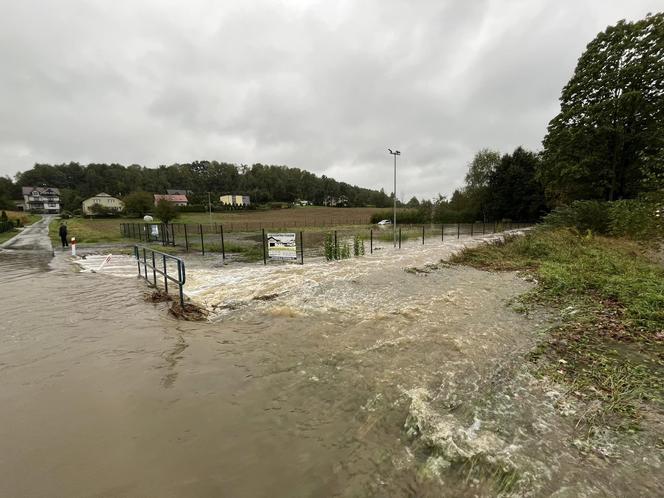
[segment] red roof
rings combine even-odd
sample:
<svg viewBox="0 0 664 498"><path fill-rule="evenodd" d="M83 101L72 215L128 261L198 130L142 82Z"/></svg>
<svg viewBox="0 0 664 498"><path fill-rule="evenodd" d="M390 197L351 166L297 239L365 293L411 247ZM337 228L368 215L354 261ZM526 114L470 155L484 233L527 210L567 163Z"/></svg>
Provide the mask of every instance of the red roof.
<svg viewBox="0 0 664 498"><path fill-rule="evenodd" d="M188 203L188 199L187 199L186 195L182 195L178 194L174 195L168 195L154 194L154 199L156 204L163 199L170 202L175 203Z"/></svg>

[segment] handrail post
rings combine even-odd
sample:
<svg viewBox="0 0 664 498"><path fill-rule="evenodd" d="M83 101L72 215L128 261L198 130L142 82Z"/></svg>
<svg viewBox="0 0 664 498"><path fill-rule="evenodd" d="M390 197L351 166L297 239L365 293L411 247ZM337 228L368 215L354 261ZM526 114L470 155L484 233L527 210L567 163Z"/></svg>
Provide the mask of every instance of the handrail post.
<svg viewBox="0 0 664 498"><path fill-rule="evenodd" d="M156 273L157 275L156 268L155 253L156 252L152 251L152 261L153 279L153 283L155 288L157 288L157 284Z"/></svg>
<svg viewBox="0 0 664 498"><path fill-rule="evenodd" d="M178 259L178 273L179 291L180 303L183 308L184 308L184 303L183 286L182 281L183 283L183 274L182 261Z"/></svg>
<svg viewBox="0 0 664 498"><path fill-rule="evenodd" d="M162 255L163 263L164 281L165 289L165 293L168 294L168 282L167 271L166 254Z"/></svg>

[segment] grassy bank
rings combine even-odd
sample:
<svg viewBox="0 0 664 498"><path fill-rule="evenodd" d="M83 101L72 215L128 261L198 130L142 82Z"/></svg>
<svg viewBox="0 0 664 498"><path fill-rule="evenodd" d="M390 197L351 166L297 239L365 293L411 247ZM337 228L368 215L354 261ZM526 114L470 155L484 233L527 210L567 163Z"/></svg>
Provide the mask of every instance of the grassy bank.
<svg viewBox="0 0 664 498"><path fill-rule="evenodd" d="M540 304L554 307L559 311L561 322L532 353L531 359L538 364L538 372L570 387L570 392L588 403L588 409L579 419L579 425L590 428L606 424L622 428L636 428L645 413L656 413L664 417L664 396L661 380L664 376L664 268L648 257L648 250L635 242L622 239L583 235L568 229L539 229L523 237L509 238L503 242L465 250L452 259L456 262L493 271L516 270L529 272L538 282L537 289L523 297L524 304Z"/></svg>
<svg viewBox="0 0 664 498"><path fill-rule="evenodd" d="M33 224L41 219L41 215L28 213L19 211L5 211L9 220L15 222L20 219L21 223L21 226L25 226ZM19 229L16 229L0 233L0 244L14 237L18 233Z"/></svg>
<svg viewBox="0 0 664 498"><path fill-rule="evenodd" d="M122 238L120 228L120 224L124 222L142 222L142 220L136 219L125 219L113 218L99 219L77 218L71 218L63 221L67 223L69 237L76 237L77 241L81 243L98 243L121 242L127 240ZM59 243L59 237L58 232L61 220L56 219L51 222L49 229L49 234L53 243Z"/></svg>

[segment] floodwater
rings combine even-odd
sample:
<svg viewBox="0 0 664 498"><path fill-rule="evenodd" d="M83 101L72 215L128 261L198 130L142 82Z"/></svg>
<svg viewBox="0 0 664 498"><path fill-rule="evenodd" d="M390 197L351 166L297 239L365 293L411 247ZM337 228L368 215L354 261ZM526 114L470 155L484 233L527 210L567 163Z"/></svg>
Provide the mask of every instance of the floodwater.
<svg viewBox="0 0 664 498"><path fill-rule="evenodd" d="M3 305L0 336L0 496L127 497L160 496L306 497L311 496L662 496L662 456L647 446L627 448L614 434L590 450L577 441L575 407L558 388L532 377L522 358L548 325L544 319L516 313L506 304L533 285L513 274L494 274L443 265L431 266L463 243L408 247L398 253L388 250L356 260L288 265L218 266L212 259L188 265L188 294L213 312L206 323L178 322L168 317L165 306L144 303L145 282L135 278L130 258L116 257L100 272L79 271L62 253L0 251L0 301ZM82 261L83 268L96 268L102 257Z"/></svg>

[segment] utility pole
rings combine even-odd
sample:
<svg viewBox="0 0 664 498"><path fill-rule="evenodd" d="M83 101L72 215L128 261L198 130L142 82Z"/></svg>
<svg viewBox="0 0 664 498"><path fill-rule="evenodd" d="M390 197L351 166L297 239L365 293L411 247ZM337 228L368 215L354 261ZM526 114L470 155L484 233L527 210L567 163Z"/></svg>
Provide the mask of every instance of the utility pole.
<svg viewBox="0 0 664 498"><path fill-rule="evenodd" d="M393 197L394 195L393 202L393 237L394 247L396 248L397 244L396 229L397 220L396 213L397 200L396 193L396 189L397 173L396 175L397 167L397 158L401 153L397 150L393 151L388 148L389 153L394 156L394 186Z"/></svg>

